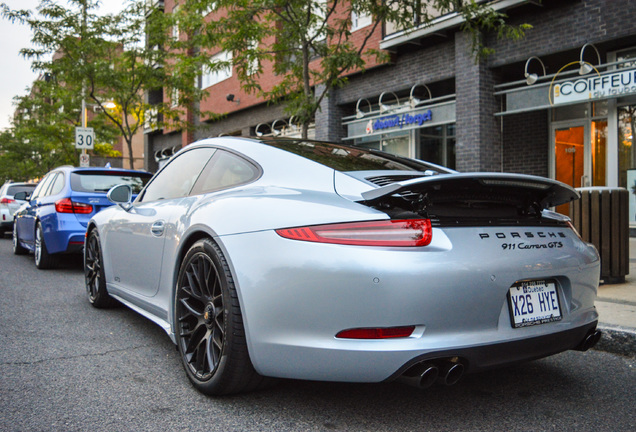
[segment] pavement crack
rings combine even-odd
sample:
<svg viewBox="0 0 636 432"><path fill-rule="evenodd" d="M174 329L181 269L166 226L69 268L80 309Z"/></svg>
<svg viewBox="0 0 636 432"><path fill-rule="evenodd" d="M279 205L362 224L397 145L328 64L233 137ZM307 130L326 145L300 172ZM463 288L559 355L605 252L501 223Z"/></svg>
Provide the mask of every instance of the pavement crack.
<svg viewBox="0 0 636 432"><path fill-rule="evenodd" d="M123 352L147 348L153 345L149 344L144 344L146 345L141 345L127 348L115 349L97 353L90 353L75 355L46 358L33 361L22 361L6 362L0 363L1 366L10 365L25 366L40 364L49 362L54 361L65 360L69 360L81 358L85 358L105 356L110 354Z"/></svg>

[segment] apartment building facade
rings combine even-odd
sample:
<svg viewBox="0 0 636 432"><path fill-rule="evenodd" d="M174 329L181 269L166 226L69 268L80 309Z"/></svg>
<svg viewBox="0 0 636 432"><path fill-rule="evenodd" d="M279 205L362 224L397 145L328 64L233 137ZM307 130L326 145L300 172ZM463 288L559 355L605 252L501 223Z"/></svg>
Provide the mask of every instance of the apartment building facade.
<svg viewBox="0 0 636 432"><path fill-rule="evenodd" d="M636 151L633 133L636 123L636 0L494 0L489 6L508 14L511 24L531 23L524 39L516 41L485 35L485 44L496 52L483 61L475 61L469 35L461 31L461 18L452 14L438 17L430 25L407 32L395 31L385 24L373 43L391 54L391 62L371 65L365 72L352 74L344 87L333 90L323 102L310 129L310 137L377 149L430 161L462 171L503 171L539 175L557 179L577 187L600 186L636 188ZM242 91L235 74L229 71L200 77L200 85L210 93L200 108L226 114L221 120L191 119L201 127L195 131L147 130L145 141L146 169L156 170L174 151L198 139L222 135L262 136L267 135L298 136L298 127L283 109ZM352 37L365 28L365 17L353 17ZM164 11L170 14L175 6L175 0L165 0ZM630 219L636 219L636 201L632 198ZM262 80L276 80L265 72Z"/></svg>

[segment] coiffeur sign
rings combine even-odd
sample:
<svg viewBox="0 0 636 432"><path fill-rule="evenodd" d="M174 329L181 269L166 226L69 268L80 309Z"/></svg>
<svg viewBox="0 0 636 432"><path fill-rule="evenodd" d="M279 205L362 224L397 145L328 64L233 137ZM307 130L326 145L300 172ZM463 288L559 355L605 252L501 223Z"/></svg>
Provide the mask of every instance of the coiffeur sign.
<svg viewBox="0 0 636 432"><path fill-rule="evenodd" d="M614 98L632 94L636 94L636 70L632 70L620 71L602 75L591 76L588 78L582 78L572 81L567 81L552 85L552 93L551 101L553 105L596 99L601 99Z"/></svg>

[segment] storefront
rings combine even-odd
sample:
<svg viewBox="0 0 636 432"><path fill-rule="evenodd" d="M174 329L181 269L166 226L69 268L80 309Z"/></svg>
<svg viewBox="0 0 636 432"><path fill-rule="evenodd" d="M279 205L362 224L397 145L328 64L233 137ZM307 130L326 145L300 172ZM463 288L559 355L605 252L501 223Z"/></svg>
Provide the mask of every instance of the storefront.
<svg viewBox="0 0 636 432"><path fill-rule="evenodd" d="M502 97L503 111L497 114L506 123L506 115L544 111L549 118L548 174L553 178L576 187L602 186L627 188L630 192L630 221L636 224L636 168L636 153L634 135L636 128L636 60L636 48L608 54L609 63L579 70L577 61L577 70L546 77L541 84L521 82L504 84L497 87L497 94Z"/></svg>
<svg viewBox="0 0 636 432"><path fill-rule="evenodd" d="M343 124L347 130L347 135L342 141L358 146L385 151L391 153L421 159L451 168L455 168L455 100L453 95L422 101L410 97L408 101L401 101L395 94L392 105L384 103L383 93L374 105L365 98L358 101L355 115L343 118Z"/></svg>

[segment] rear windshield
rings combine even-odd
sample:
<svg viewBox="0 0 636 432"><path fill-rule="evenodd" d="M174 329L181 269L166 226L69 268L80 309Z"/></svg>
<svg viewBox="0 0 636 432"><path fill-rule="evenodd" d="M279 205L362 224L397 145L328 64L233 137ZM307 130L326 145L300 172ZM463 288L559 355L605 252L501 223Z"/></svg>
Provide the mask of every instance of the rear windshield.
<svg viewBox="0 0 636 432"><path fill-rule="evenodd" d="M142 173L135 173L107 172L75 172L71 173L71 190L79 192L100 192L105 193L113 187L120 184L126 184L131 186L134 194L138 194L150 179L153 175Z"/></svg>
<svg viewBox="0 0 636 432"><path fill-rule="evenodd" d="M25 192L29 193L33 191L37 185L38 184L29 184L27 185L12 185L8 186L6 193L6 195L13 196L17 193L21 192Z"/></svg>
<svg viewBox="0 0 636 432"><path fill-rule="evenodd" d="M436 165L375 150L332 143L306 140L268 139L263 139L262 142L268 145L282 149L314 161L339 171L347 172L358 171L392 170L407 171L423 171L430 170L442 173L450 172Z"/></svg>

